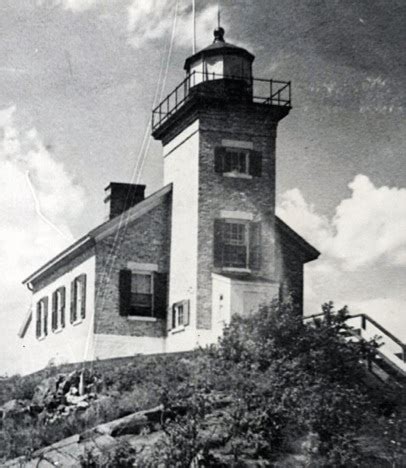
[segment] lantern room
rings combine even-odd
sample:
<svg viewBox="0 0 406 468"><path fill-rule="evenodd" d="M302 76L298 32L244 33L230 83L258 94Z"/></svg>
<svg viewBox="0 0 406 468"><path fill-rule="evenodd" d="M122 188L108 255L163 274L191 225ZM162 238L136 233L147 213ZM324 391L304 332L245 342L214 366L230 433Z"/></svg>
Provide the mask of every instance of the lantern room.
<svg viewBox="0 0 406 468"><path fill-rule="evenodd" d="M186 59L184 67L188 76L190 77L190 85L194 86L206 81L225 79L237 80L241 80L250 85L252 81L252 63L255 57L251 53L244 49L229 43L225 42L224 37L225 32L223 28L219 27L214 32L214 40L212 44Z"/></svg>

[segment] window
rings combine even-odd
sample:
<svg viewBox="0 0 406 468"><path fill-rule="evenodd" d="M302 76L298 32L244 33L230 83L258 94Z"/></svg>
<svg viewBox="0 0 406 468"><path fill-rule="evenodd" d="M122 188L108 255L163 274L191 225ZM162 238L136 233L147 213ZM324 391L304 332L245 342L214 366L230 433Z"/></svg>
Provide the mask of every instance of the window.
<svg viewBox="0 0 406 468"><path fill-rule="evenodd" d="M130 310L128 315L133 316L147 316L151 317L153 314L153 275L149 273L132 273L131 278L131 299Z"/></svg>
<svg viewBox="0 0 406 468"><path fill-rule="evenodd" d="M168 329L175 329L181 327L188 326L190 322L190 300L184 300L173 304L171 313L172 312L171 316L168 321L169 325Z"/></svg>
<svg viewBox="0 0 406 468"><path fill-rule="evenodd" d="M53 293L52 298L52 331L60 330L65 327L65 287L60 287Z"/></svg>
<svg viewBox="0 0 406 468"><path fill-rule="evenodd" d="M48 298L44 297L37 303L36 312L36 336L38 339L43 338L47 335L48 331Z"/></svg>
<svg viewBox="0 0 406 468"><path fill-rule="evenodd" d="M157 319L165 319L167 307L167 273L130 270L129 268L120 270L119 275L118 287L119 299L119 313L121 316L146 317L153 317Z"/></svg>
<svg viewBox="0 0 406 468"><path fill-rule="evenodd" d="M232 173L249 174L249 150L243 150L230 148L226 148L224 159L224 173Z"/></svg>
<svg viewBox="0 0 406 468"><path fill-rule="evenodd" d="M74 279L71 284L70 299L71 299L70 316L70 323L77 323L86 317L86 275L82 274Z"/></svg>
<svg viewBox="0 0 406 468"><path fill-rule="evenodd" d="M248 224L241 222L238 223L234 222L225 222L223 228L223 259L222 263L224 267L233 267L248 268Z"/></svg>
<svg viewBox="0 0 406 468"><path fill-rule="evenodd" d="M250 222L245 220L227 219L216 219L214 225L214 265L218 267L225 267L247 269L260 269L261 249L261 225L257 222Z"/></svg>
<svg viewBox="0 0 406 468"><path fill-rule="evenodd" d="M262 170L262 155L260 152L247 149L228 147L217 147L215 150L215 171L219 173L226 174L240 175L257 177L261 176Z"/></svg>

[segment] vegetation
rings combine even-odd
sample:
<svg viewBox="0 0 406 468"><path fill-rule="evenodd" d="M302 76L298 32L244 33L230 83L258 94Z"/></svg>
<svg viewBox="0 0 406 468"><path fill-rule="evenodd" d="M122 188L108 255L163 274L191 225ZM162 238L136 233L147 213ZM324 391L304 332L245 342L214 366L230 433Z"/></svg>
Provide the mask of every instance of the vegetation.
<svg viewBox="0 0 406 468"><path fill-rule="evenodd" d="M364 466L397 467L406 466L405 451L406 443L404 405L400 391L388 387L382 392L378 381L371 381L363 361L370 356L377 344L348 340L347 309L334 312L332 304L324 305L322 319L305 325L289 304L275 303L249 318L233 317L218 345L181 356L135 357L131 362L98 371L101 384L98 392L99 398L85 411L52 425L38 415L26 415L22 418L5 418L0 433L0 457L9 458L32 451L36 448L104 421L113 419L137 410L150 408L160 403L165 407L162 436L151 449L138 452L128 444L122 443L111 453L99 457L89 452L81 461L82 466L186 467L191 466L222 467L265 466L360 467ZM3 400L22 395L28 399L32 398L34 382L15 377L9 390L0 390Z"/></svg>

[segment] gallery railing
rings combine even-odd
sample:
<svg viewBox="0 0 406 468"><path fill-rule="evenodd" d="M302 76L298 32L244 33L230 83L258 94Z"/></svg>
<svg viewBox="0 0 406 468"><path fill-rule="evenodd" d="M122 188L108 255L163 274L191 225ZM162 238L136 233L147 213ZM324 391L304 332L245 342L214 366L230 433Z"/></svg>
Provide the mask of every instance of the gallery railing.
<svg viewBox="0 0 406 468"><path fill-rule="evenodd" d="M185 78L152 112L152 131L161 125L187 102L193 94L192 90L197 92L200 89L198 85L211 81L218 81L222 80L230 89L239 89L242 97L250 96L253 102L267 105L291 107L291 82L268 79L243 77L213 73L206 73L194 71Z"/></svg>

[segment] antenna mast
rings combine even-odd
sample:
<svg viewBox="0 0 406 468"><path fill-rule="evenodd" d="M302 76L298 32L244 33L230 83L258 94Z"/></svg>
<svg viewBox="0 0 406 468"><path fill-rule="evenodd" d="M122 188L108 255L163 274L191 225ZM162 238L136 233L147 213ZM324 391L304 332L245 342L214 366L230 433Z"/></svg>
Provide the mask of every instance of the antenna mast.
<svg viewBox="0 0 406 468"><path fill-rule="evenodd" d="M220 1L218 0L217 7L218 5L217 11L218 9L217 13L218 27L219 28L220 28L221 20L220 22L221 16L220 5Z"/></svg>
<svg viewBox="0 0 406 468"><path fill-rule="evenodd" d="M192 0L192 12L193 30L193 54L197 53L196 52L196 9L195 0Z"/></svg>

